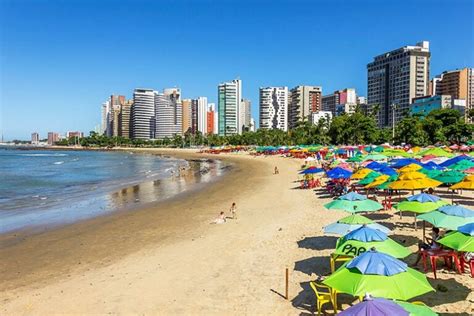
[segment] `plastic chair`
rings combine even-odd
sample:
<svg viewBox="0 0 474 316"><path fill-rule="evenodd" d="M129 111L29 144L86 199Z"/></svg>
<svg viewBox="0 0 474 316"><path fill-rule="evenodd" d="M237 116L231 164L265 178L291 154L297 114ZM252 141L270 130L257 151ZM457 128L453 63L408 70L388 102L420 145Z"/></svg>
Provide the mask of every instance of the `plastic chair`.
<svg viewBox="0 0 474 316"><path fill-rule="evenodd" d="M333 252L330 256L330 266L331 272L332 274L335 270L336 261L337 262L345 262L350 260L354 258L353 257L341 255L338 255L334 253Z"/></svg>
<svg viewBox="0 0 474 316"><path fill-rule="evenodd" d="M337 314L337 312L335 300L335 292L333 292L331 288L325 285L312 281L311 280L310 285L315 293L316 299L316 306L318 313L318 315L321 315L322 311L322 306L326 304L326 303L330 303L333 305L334 313Z"/></svg>

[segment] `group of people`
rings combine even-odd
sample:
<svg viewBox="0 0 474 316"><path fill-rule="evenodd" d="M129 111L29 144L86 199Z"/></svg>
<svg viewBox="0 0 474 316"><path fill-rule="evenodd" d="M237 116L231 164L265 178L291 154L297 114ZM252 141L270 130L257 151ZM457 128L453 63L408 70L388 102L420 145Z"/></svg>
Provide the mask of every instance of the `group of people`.
<svg viewBox="0 0 474 316"><path fill-rule="evenodd" d="M221 211L215 220L212 221L211 224L222 224L226 222L228 218L229 219L237 219L237 209L236 204L237 203L233 202L229 210L229 214L230 212L231 216L226 216L224 211Z"/></svg>

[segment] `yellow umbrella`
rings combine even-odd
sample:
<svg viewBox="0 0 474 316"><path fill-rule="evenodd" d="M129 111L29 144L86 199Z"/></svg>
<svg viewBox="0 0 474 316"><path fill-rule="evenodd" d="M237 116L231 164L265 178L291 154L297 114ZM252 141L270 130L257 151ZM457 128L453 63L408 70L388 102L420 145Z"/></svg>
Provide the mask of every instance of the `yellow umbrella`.
<svg viewBox="0 0 474 316"><path fill-rule="evenodd" d="M366 177L369 173L373 172L374 171L368 168L363 168L355 172L351 177L351 179L362 179Z"/></svg>
<svg viewBox="0 0 474 316"><path fill-rule="evenodd" d="M382 175L376 178L375 178L373 182L365 186L365 188L371 188L376 187L386 182L390 177L391 176L386 175Z"/></svg>
<svg viewBox="0 0 474 316"><path fill-rule="evenodd" d="M417 153L417 152L421 151L421 148L418 146L412 148L411 149L413 153Z"/></svg>
<svg viewBox="0 0 474 316"><path fill-rule="evenodd" d="M389 188L397 190L415 190L420 189L431 188L436 187L442 184L442 182L429 178L422 173L415 171L411 171L413 172L408 172L401 174L399 178L388 186Z"/></svg>
<svg viewBox="0 0 474 316"><path fill-rule="evenodd" d="M464 178L463 181L460 182L451 186L450 189L459 189L474 190L474 175L469 175Z"/></svg>
<svg viewBox="0 0 474 316"><path fill-rule="evenodd" d="M417 171L423 168L421 166L417 164L412 163L410 164L405 166L399 169L399 173L403 173Z"/></svg>

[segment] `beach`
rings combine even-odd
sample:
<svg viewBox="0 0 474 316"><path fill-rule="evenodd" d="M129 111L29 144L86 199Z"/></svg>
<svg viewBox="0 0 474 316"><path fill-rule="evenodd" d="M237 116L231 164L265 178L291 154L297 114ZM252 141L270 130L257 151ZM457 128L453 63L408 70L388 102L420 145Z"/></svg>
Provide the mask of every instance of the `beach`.
<svg viewBox="0 0 474 316"><path fill-rule="evenodd" d="M243 153L219 155L199 154L194 150L144 150L186 159L203 158L219 159L232 165L230 171L219 180L203 187L141 209L104 216L36 234L5 234L0 237L0 314L7 315L49 314L147 314L158 315L181 314L206 315L307 315L314 311L315 299L308 282L315 279L317 274L330 273L328 256L334 248L336 238L323 236L322 227L343 217L345 212L325 210L323 206L330 198L317 196L313 190L300 190L297 173L303 161L274 156L254 157ZM459 275L452 271L438 271L438 281L428 272L429 281L435 289L439 284L444 292L429 293L418 298L440 313L469 315L473 313L474 297L474 283L468 274ZM394 231L392 238L415 251L423 230L413 231L411 215L400 219L391 212L371 215L380 222L391 224ZM229 219L223 225L210 225L211 221L223 210L227 215L233 201L237 204L237 219ZM285 268L289 268L289 299L285 300ZM340 301L345 307L354 299L344 296ZM278 175L272 174L275 166L280 170ZM414 254L407 261L414 261ZM465 193L471 199L473 194Z"/></svg>

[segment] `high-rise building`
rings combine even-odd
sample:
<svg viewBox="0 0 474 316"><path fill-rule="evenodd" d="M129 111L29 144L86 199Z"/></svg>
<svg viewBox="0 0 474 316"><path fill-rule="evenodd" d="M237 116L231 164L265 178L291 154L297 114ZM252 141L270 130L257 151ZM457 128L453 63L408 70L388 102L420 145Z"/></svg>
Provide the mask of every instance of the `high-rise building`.
<svg viewBox="0 0 474 316"><path fill-rule="evenodd" d="M105 135L103 134L107 135L107 128L109 120L110 108L110 100L108 100L103 103L102 102L101 115L101 123L100 134Z"/></svg>
<svg viewBox="0 0 474 316"><path fill-rule="evenodd" d="M35 132L31 134L31 144L39 144L39 134L36 132Z"/></svg>
<svg viewBox="0 0 474 316"><path fill-rule="evenodd" d="M284 131L288 130L288 87L267 87L265 88L260 88L260 102L259 106L260 114L260 128L267 129L280 129Z"/></svg>
<svg viewBox="0 0 474 316"><path fill-rule="evenodd" d="M121 95L111 95L109 99L109 112L107 124L107 136L118 136L119 134L119 116L121 107L125 102L125 96Z"/></svg>
<svg viewBox="0 0 474 316"><path fill-rule="evenodd" d="M156 127L155 138L159 139L172 138L177 135L182 135L182 116L181 93L180 88L173 88L169 89L165 89L163 94L155 94L155 117Z"/></svg>
<svg viewBox="0 0 474 316"><path fill-rule="evenodd" d="M429 84L428 95L432 96L437 94L436 90L437 90L438 83L440 82L441 78L441 76L439 76L432 78L429 82Z"/></svg>
<svg viewBox="0 0 474 316"><path fill-rule="evenodd" d="M155 136L155 95L157 92L151 89L135 89L133 97L133 104L131 114L131 135L133 139L153 139Z"/></svg>
<svg viewBox="0 0 474 316"><path fill-rule="evenodd" d="M466 101L466 106L465 110L466 114L466 120L468 120L468 114L471 109L474 109L474 68L464 68L456 70L450 71L442 73L438 82L436 86L435 94L440 95L451 95L453 99L462 99Z"/></svg>
<svg viewBox="0 0 474 316"><path fill-rule="evenodd" d="M325 111L331 112L333 117L340 115L344 113L353 113L358 103L358 101L355 89L351 88L345 88L347 89L339 90L335 91L334 93L329 95L323 96L322 101L322 109Z"/></svg>
<svg viewBox="0 0 474 316"><path fill-rule="evenodd" d="M192 99L191 102L191 132L192 134L196 134L198 131L198 100L196 99Z"/></svg>
<svg viewBox="0 0 474 316"><path fill-rule="evenodd" d="M288 128L291 129L296 127L298 122L301 122L311 120L311 114L318 112L322 110L322 87L318 86L305 86L302 85L294 87L290 92L290 95L288 107Z"/></svg>
<svg viewBox="0 0 474 316"><path fill-rule="evenodd" d="M133 104L133 100L128 100L128 101L124 103L121 107L120 113L119 116L119 136L124 137L122 138L128 139L132 136L130 134L131 116L131 111Z"/></svg>
<svg viewBox="0 0 474 316"><path fill-rule="evenodd" d="M249 131L251 132L255 132L256 130L256 126L254 118L251 118L250 121Z"/></svg>
<svg viewBox="0 0 474 316"><path fill-rule="evenodd" d="M240 103L240 120L241 124L240 128L242 132L249 128L250 124L251 112L251 104L250 100L246 99L242 99Z"/></svg>
<svg viewBox="0 0 474 316"><path fill-rule="evenodd" d="M122 105L119 106L114 108L112 114L113 119L111 123L112 127L112 133L110 136L116 137L119 136L120 125L119 118L121 110Z"/></svg>
<svg viewBox="0 0 474 316"><path fill-rule="evenodd" d="M192 109L191 111L192 100L190 99L183 99L182 102L182 116L183 114L182 130L183 134L189 131L191 131L192 121Z"/></svg>
<svg viewBox="0 0 474 316"><path fill-rule="evenodd" d="M197 102L197 120L198 130L201 134L206 135L207 133L207 118L208 106L207 97L198 97Z"/></svg>
<svg viewBox="0 0 474 316"><path fill-rule="evenodd" d="M464 116L466 103L464 99L455 99L450 95L439 95L429 96L414 98L412 103L410 107L410 114L417 114L423 117L429 114L432 110L447 109L454 109L460 112L461 115Z"/></svg>
<svg viewBox="0 0 474 316"><path fill-rule="evenodd" d="M216 116L215 109L215 105L214 103L210 103L208 104L207 119L207 129L206 134L214 134L215 127L215 123L214 121Z"/></svg>
<svg viewBox="0 0 474 316"><path fill-rule="evenodd" d="M48 145L53 145L61 139L60 134L55 132L48 132Z"/></svg>
<svg viewBox="0 0 474 316"><path fill-rule="evenodd" d="M240 79L236 79L229 82L225 82L218 85L218 97L219 129L219 135L223 136L228 135L239 134L241 133L240 114L240 104L242 97L242 83Z"/></svg>
<svg viewBox="0 0 474 316"><path fill-rule="evenodd" d="M424 96L428 94L429 82L429 73L430 57L429 42L424 41L412 46L405 46L395 50L376 56L373 61L367 65L368 77L368 103L370 107L379 106L377 120L379 127L383 127L392 126L393 119L397 124L409 110L411 101L414 98Z"/></svg>

